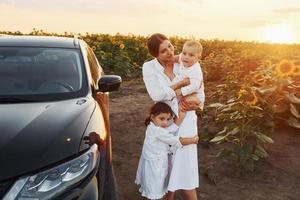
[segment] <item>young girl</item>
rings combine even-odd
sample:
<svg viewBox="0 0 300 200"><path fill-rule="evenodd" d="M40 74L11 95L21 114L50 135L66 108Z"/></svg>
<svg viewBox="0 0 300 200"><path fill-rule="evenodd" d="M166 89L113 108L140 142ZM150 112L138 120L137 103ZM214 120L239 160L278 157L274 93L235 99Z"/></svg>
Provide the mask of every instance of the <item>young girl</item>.
<svg viewBox="0 0 300 200"><path fill-rule="evenodd" d="M144 123L147 125L146 134L143 147L142 152L137 171L135 183L140 185L140 191L143 197L150 199L162 199L167 192L168 180L168 154L173 150L180 148L184 145L193 144L197 144L199 139L197 133L193 133L195 137L185 138L181 138L172 134L176 132L186 113L179 111L178 117L176 118L174 123L170 123L173 117L173 112L171 108L166 103L160 102L156 102L152 107L149 116Z"/></svg>

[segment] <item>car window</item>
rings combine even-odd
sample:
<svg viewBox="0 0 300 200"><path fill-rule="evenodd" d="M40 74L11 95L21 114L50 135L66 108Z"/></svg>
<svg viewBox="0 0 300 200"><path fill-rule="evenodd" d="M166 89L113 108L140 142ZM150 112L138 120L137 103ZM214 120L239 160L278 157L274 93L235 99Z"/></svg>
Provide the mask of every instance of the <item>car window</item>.
<svg viewBox="0 0 300 200"><path fill-rule="evenodd" d="M98 81L103 73L102 68L101 68L95 55L90 47L88 47L86 48L87 52L88 60L91 73L94 84L97 84L98 82Z"/></svg>
<svg viewBox="0 0 300 200"><path fill-rule="evenodd" d="M75 49L50 48L20 47L0 47L0 96L27 95L34 95L38 97L38 95L65 94L72 94L80 91L83 87L84 81L83 71L81 62L80 51Z"/></svg>

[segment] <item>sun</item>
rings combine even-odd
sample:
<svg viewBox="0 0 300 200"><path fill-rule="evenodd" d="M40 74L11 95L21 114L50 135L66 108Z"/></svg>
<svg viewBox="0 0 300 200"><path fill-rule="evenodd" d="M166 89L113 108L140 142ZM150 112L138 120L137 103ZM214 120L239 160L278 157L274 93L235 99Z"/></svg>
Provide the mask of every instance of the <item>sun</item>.
<svg viewBox="0 0 300 200"><path fill-rule="evenodd" d="M274 43L293 43L294 41L293 31L291 27L287 24L277 24L279 25L275 25L264 27L262 33L263 31L263 40L267 42Z"/></svg>

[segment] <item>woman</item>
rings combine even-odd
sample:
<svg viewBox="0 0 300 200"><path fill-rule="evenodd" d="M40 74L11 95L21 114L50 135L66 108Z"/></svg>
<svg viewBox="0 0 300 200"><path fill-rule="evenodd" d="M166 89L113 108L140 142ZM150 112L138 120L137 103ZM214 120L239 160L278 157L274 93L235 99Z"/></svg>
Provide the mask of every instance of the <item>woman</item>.
<svg viewBox="0 0 300 200"><path fill-rule="evenodd" d="M170 41L162 34L156 33L149 37L147 44L149 52L155 58L152 60L144 63L143 68L143 79L150 97L155 101L163 101L169 105L175 113L178 113L178 104L175 91L184 86L190 84L188 79L179 82L175 75L178 75L179 69L179 65L174 62L174 48ZM199 186L197 152L197 145L187 145L186 148L182 148L176 151L176 152L173 156L173 161L168 188L169 191L168 196L169 199L173 199L175 190L182 190L185 197L185 199L192 200L197 199L196 188ZM197 134L197 117L194 110L200 107L199 106L200 102L188 103L181 99L181 107L186 110L188 110L187 114L179 128L178 135L183 136L187 133L191 135Z"/></svg>

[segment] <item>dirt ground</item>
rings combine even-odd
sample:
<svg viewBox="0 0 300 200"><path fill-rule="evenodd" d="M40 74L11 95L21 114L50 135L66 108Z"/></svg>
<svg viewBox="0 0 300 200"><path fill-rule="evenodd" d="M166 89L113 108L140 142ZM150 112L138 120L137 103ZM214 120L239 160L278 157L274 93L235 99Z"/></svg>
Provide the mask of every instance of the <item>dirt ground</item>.
<svg viewBox="0 0 300 200"><path fill-rule="evenodd" d="M264 161L260 161L256 164L254 173L245 174L241 177L235 177L234 162L230 160L216 161L215 156L222 145L210 144L206 142L199 142L198 147L200 182L200 186L197 190L198 195L198 199L209 200L300 200L300 131L288 128L282 128L276 130L272 137L275 142L269 149L270 157ZM142 148L145 130L144 120L152 103L141 80L122 82L121 90L111 94L110 106L111 128L113 139L113 162L117 183L120 200L136 200L141 199L138 188L134 183L138 162ZM199 135L203 134L207 131L213 131L213 129L199 119ZM206 176L207 170L214 164L213 173L215 184ZM178 191L176 195L176 200L183 199ZM209 90L209 84L206 84L206 91Z"/></svg>

